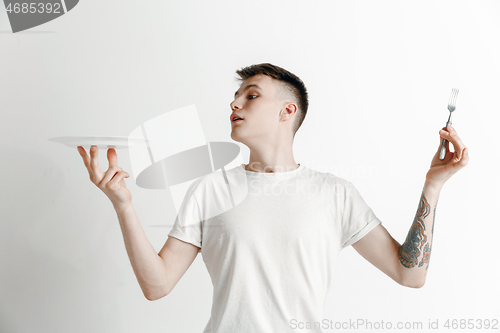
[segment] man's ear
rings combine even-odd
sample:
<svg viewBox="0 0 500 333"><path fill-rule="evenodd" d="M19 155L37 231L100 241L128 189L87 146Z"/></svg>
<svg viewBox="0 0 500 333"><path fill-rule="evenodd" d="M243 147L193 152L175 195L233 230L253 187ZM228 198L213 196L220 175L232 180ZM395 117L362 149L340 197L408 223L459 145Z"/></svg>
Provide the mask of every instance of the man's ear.
<svg viewBox="0 0 500 333"><path fill-rule="evenodd" d="M295 103L291 102L287 102L281 112L281 120L283 121L291 119L298 110L297 106Z"/></svg>

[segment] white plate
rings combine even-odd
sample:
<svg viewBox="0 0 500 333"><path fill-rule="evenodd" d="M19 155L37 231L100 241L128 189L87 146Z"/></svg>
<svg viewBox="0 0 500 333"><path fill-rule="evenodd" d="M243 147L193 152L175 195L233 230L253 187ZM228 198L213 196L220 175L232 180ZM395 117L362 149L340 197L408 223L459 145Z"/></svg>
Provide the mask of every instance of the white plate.
<svg viewBox="0 0 500 333"><path fill-rule="evenodd" d="M69 147L74 148L81 146L89 150L91 145L96 145L100 149L107 149L111 148L120 149L126 149L132 147L143 145L151 144L153 141L141 138L125 137L108 136L110 137L86 136L67 136L65 137L60 137L50 138L47 140L54 142L61 143Z"/></svg>

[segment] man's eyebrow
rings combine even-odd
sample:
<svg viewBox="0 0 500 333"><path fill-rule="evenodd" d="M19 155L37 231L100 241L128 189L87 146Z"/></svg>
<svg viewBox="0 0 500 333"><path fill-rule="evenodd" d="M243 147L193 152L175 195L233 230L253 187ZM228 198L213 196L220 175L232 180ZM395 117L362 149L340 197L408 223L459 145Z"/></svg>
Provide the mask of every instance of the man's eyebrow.
<svg viewBox="0 0 500 333"><path fill-rule="evenodd" d="M245 91L249 89L250 88L254 87L260 90L262 90L261 87L256 84L249 84L249 85L245 87L243 91ZM234 97L236 98L238 95L238 91L236 91Z"/></svg>

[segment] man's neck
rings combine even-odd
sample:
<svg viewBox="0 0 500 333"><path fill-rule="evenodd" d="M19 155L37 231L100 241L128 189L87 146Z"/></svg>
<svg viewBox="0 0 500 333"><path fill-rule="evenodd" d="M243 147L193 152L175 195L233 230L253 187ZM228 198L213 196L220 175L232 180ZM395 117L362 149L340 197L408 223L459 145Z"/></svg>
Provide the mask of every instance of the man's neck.
<svg viewBox="0 0 500 333"><path fill-rule="evenodd" d="M292 140L279 139L279 136L274 140L269 139L270 142L275 142L275 144L270 144L267 142L253 142L253 145L246 145L249 147L250 151L249 163L244 167L248 171L264 173L271 173L288 172L296 169L300 166L295 160L293 154Z"/></svg>

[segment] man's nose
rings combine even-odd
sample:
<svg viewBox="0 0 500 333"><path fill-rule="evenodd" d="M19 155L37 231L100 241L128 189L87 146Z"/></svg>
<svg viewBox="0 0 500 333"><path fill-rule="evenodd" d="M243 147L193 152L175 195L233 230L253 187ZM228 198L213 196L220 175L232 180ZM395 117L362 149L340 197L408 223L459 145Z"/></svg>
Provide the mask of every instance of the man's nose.
<svg viewBox="0 0 500 333"><path fill-rule="evenodd" d="M240 109L239 103L235 102L237 101L235 99L234 101L230 103L230 107L232 111L237 110L235 109Z"/></svg>

